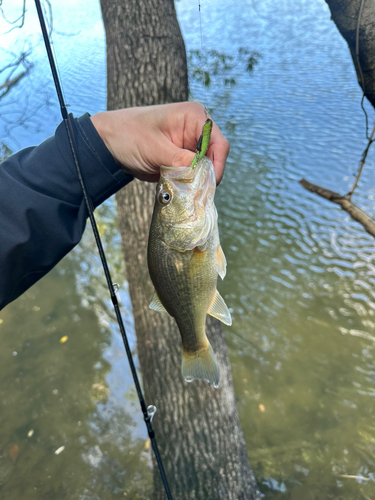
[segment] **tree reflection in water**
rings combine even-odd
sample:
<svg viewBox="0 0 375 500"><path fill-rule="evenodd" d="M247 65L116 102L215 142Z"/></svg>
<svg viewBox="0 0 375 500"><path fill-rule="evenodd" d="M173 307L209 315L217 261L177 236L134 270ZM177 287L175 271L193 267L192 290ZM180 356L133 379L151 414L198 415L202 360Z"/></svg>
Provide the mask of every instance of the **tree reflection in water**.
<svg viewBox="0 0 375 500"><path fill-rule="evenodd" d="M86 234L82 243L43 279L0 314L0 494L8 500L51 498L55 499L72 498L108 499L122 497L127 493L129 498L146 498L151 486L150 456L143 426L139 427L133 417L138 411L138 405L128 370L121 339L112 323L113 318L108 310L104 292L105 284L101 277L91 235ZM100 226L111 260L121 266L123 261L119 246L105 222L111 200L101 210ZM115 270L116 280L124 274ZM56 456L54 452L63 446L64 450ZM63 343L59 340L65 336L69 338ZM128 331L131 323L127 317Z"/></svg>

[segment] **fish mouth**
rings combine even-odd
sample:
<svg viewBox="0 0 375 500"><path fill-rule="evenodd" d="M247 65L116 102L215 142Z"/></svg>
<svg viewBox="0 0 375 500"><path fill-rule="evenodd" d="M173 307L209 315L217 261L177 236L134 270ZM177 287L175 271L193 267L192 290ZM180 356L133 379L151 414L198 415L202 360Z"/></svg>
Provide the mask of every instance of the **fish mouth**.
<svg viewBox="0 0 375 500"><path fill-rule="evenodd" d="M184 166L175 166L177 167L169 166L161 165L160 169L167 170L165 171L170 171L178 169L185 169L190 167Z"/></svg>
<svg viewBox="0 0 375 500"><path fill-rule="evenodd" d="M186 189L195 193L194 198L205 206L207 201L213 198L216 187L216 180L213 165L208 157L205 157L199 160L194 169L189 167L181 166L176 167L160 166L160 175L167 181L172 184L176 183L177 190L185 190L181 184L187 184Z"/></svg>
<svg viewBox="0 0 375 500"><path fill-rule="evenodd" d="M195 168L185 167L168 167L164 165L160 167L160 175L169 183L182 195L184 193L189 196L193 195L194 203L195 207L194 211L196 217L199 206L209 209L213 203L216 187L216 183L214 167L209 158L205 157L198 161Z"/></svg>
<svg viewBox="0 0 375 500"><path fill-rule="evenodd" d="M160 169L161 176L170 181L185 183L192 183L196 176L196 172L192 169L190 167L182 166L175 167L161 166Z"/></svg>

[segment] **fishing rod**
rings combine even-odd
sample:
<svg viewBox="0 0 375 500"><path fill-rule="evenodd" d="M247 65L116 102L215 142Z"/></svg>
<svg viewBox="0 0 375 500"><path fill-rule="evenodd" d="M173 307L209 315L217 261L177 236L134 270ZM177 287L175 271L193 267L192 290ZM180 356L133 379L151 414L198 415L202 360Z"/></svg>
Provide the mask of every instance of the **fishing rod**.
<svg viewBox="0 0 375 500"><path fill-rule="evenodd" d="M117 298L116 293L115 285L112 281L108 265L99 233L94 215L94 206L84 180L80 166L78 153L73 130L72 121L72 116L68 114L61 87L56 67L46 26L43 12L41 7L40 0L35 0L36 7L50 66L59 102L62 116L66 129L73 156L89 217L102 264L108 287L121 334L138 396L143 416L159 470L160 474L168 500L172 500L172 497L158 448L153 428L151 422L156 409L152 404L147 408L144 398L128 341Z"/></svg>

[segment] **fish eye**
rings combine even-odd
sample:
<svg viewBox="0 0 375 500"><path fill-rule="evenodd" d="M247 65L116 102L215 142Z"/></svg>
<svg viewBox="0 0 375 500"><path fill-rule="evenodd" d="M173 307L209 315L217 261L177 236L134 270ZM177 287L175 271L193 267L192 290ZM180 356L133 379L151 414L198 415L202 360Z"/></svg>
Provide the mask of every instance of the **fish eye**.
<svg viewBox="0 0 375 500"><path fill-rule="evenodd" d="M171 199L171 194L169 192L163 191L159 194L159 201L163 204L165 205L169 203Z"/></svg>

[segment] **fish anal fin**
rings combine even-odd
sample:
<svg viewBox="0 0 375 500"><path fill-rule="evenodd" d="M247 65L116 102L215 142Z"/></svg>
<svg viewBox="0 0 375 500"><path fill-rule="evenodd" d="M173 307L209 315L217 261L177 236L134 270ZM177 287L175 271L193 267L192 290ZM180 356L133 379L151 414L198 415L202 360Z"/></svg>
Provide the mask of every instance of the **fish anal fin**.
<svg viewBox="0 0 375 500"><path fill-rule="evenodd" d="M192 353L186 352L183 348L182 353L182 360L181 373L187 383L197 379L203 380L211 384L216 388L218 387L220 375L219 369L215 355L209 342L207 349L202 349L196 353Z"/></svg>
<svg viewBox="0 0 375 500"><path fill-rule="evenodd" d="M212 316L216 318L225 324L231 326L232 322L231 315L227 306L224 300L221 296L217 290L216 291L214 297L207 313Z"/></svg>
<svg viewBox="0 0 375 500"><path fill-rule="evenodd" d="M218 273L222 280L225 276L226 274L226 268L227 264L226 259L224 253L220 244L219 244L217 248L217 267Z"/></svg>
<svg viewBox="0 0 375 500"><path fill-rule="evenodd" d="M163 312L167 312L165 308L161 302L159 297L156 291L155 291L151 301L149 305L149 308L154 310L157 311Z"/></svg>

